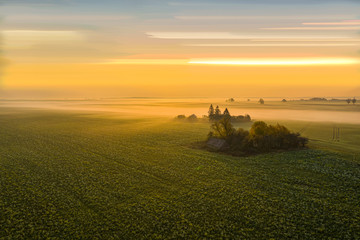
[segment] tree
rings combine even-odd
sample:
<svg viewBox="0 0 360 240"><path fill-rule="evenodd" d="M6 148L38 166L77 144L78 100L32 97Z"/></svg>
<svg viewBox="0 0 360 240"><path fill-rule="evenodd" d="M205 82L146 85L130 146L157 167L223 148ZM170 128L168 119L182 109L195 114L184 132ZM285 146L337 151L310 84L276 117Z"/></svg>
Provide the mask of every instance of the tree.
<svg viewBox="0 0 360 240"><path fill-rule="evenodd" d="M356 101L355 97L351 100L353 104L355 104L357 100Z"/></svg>
<svg viewBox="0 0 360 240"><path fill-rule="evenodd" d="M230 114L227 108L224 110L224 111L223 115L228 116L230 116Z"/></svg>
<svg viewBox="0 0 360 240"><path fill-rule="evenodd" d="M346 99L346 101L349 105L352 100L352 99L349 98L350 99Z"/></svg>
<svg viewBox="0 0 360 240"><path fill-rule="evenodd" d="M260 104L264 104L264 100L261 98L260 97L259 102Z"/></svg>
<svg viewBox="0 0 360 240"><path fill-rule="evenodd" d="M213 105L211 104L208 111L208 115L210 119L212 118L215 112L214 111Z"/></svg>
<svg viewBox="0 0 360 240"><path fill-rule="evenodd" d="M186 116L184 115L178 115L176 118L176 119L181 120L186 118Z"/></svg>
<svg viewBox="0 0 360 240"><path fill-rule="evenodd" d="M215 116L217 116L217 117L221 115L221 110L220 112L219 106L216 106L215 112Z"/></svg>
<svg viewBox="0 0 360 240"><path fill-rule="evenodd" d="M250 136L257 136L261 135L262 136L268 134L269 130L268 131L268 126L265 122L261 121L258 121L254 122L249 132L250 134Z"/></svg>
<svg viewBox="0 0 360 240"><path fill-rule="evenodd" d="M287 102L287 100L286 99L282 99L282 102Z"/></svg>
<svg viewBox="0 0 360 240"><path fill-rule="evenodd" d="M193 114L189 116L188 119L190 121L197 121L197 116L194 114Z"/></svg>
<svg viewBox="0 0 360 240"><path fill-rule="evenodd" d="M226 139L232 135L233 135L236 130L235 129L232 125L231 123L231 119L229 118L222 118L221 120L214 122L211 126L211 128L214 132L214 136L224 139Z"/></svg>

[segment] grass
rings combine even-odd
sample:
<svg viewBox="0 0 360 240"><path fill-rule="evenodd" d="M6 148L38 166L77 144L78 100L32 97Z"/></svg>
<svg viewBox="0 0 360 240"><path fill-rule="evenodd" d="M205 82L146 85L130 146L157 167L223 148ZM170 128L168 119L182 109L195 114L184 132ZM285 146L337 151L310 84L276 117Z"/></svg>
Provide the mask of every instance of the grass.
<svg viewBox="0 0 360 240"><path fill-rule="evenodd" d="M348 158L344 152L350 152L358 157L355 141L359 141L360 125L342 125L345 151L329 151L338 143L331 142L326 125L310 125L303 133L316 141L312 141L313 149L269 154L240 158L190 148L188 144L203 140L209 130L209 124L173 122L162 118L126 118L87 113L37 110L21 111L3 107L0 117L0 239L42 239L47 238L66 239L93 238L110 239L114 238L131 239L192 239L197 238L210 239L280 239L284 238L307 239L356 239L360 237L360 196L359 189L360 167L358 159ZM302 128L302 122L287 122L290 129Z"/></svg>

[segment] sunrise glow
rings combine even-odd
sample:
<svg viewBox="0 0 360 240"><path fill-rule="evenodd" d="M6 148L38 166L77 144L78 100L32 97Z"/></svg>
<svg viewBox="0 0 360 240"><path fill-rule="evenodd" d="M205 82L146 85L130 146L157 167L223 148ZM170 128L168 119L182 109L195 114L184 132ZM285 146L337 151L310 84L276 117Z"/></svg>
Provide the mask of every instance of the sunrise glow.
<svg viewBox="0 0 360 240"><path fill-rule="evenodd" d="M249 94L254 96L269 91L266 95L280 96L285 88L293 96L307 95L309 86L330 95L354 95L359 86L360 44L358 6L355 2L342 3L341 7L322 1L313 9L309 1L296 3L281 1L275 4L262 0L256 0L256 4L246 0L218 2L208 0L196 1L130 1L125 3L121 0L106 5L92 0L86 1L10 1L5 0L0 9L1 26L0 63L0 97L21 98L25 95L33 98L71 96L76 97L107 96L196 96L210 94L221 95L226 93L212 90L225 87L229 95ZM265 84L264 90L258 88Z"/></svg>

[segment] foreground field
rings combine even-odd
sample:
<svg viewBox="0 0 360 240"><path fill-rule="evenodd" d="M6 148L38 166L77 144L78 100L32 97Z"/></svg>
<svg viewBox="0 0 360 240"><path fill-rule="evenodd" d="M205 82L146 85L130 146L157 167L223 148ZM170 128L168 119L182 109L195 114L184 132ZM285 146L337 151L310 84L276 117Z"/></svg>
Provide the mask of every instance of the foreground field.
<svg viewBox="0 0 360 240"><path fill-rule="evenodd" d="M181 123L162 118L126 118L87 113L77 113L43 110L26 110L3 108L0 115L0 238L56 238L61 239L92 238L109 239L113 238L132 239L170 238L179 239L209 238L254 239L286 238L305 239L360 239L360 195L359 188L360 168L357 149L360 133L360 125L340 125L344 132L340 143L331 142L331 124L287 122L289 127L296 130L301 130L312 139L311 144L315 149L261 155L243 158L238 158L190 148L192 142L203 140L209 129L209 123ZM328 151L336 146L339 151Z"/></svg>

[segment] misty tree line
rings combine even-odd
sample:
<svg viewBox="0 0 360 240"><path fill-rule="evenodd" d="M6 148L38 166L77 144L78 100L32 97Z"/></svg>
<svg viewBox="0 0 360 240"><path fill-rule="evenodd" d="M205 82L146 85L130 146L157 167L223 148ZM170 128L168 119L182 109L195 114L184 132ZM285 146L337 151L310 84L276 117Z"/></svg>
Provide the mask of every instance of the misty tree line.
<svg viewBox="0 0 360 240"><path fill-rule="evenodd" d="M251 119L250 115L246 114L244 115L232 116L227 108L226 107L223 113L217 105L215 109L212 104L211 104L208 111L208 115L204 115L201 119L202 120L206 120L211 121L211 122L220 120L224 118L228 118L229 119L233 122L249 122L252 120ZM179 120L187 120L193 122L199 120L199 118L194 114L189 115L191 116L179 115L174 119Z"/></svg>
<svg viewBox="0 0 360 240"><path fill-rule="evenodd" d="M226 107L223 113L222 113L219 107L220 106L216 106L215 110L212 104L211 104L208 111L208 117L210 121L216 121L226 118L230 119L230 121L237 121L246 122L251 121L251 119L250 115L247 114L245 115L232 116L227 108Z"/></svg>
<svg viewBox="0 0 360 240"><path fill-rule="evenodd" d="M346 101L349 105L351 102L354 104L358 101L355 99L355 96L352 100L351 98L346 99Z"/></svg>

